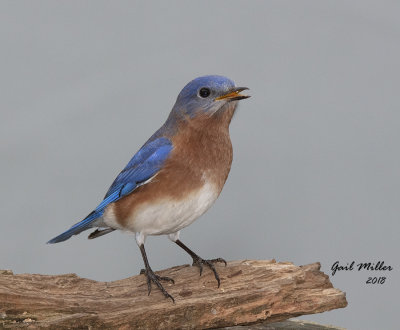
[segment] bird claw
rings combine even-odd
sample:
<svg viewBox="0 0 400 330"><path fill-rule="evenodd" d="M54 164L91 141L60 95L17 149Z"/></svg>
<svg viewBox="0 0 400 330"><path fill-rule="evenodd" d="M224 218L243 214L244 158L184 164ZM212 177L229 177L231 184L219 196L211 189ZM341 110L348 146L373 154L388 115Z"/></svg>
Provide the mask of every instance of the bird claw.
<svg viewBox="0 0 400 330"><path fill-rule="evenodd" d="M151 282L153 282L160 290L165 297L165 298L169 298L171 299L174 304L176 302L175 301L173 297L166 291L160 282L160 281L164 281L168 282L175 283L173 279L168 277L160 276L156 274L150 269L147 270L143 269L140 272L140 274L144 274L146 277L148 289L148 295L150 295L152 289Z"/></svg>
<svg viewBox="0 0 400 330"><path fill-rule="evenodd" d="M227 266L227 262L223 259L222 258L208 259L208 260L200 258L199 256L195 256L197 257L193 257L193 261L192 266L196 266L199 267L200 271L200 277L202 274L203 269L203 265L207 266L213 271L215 279L216 279L218 284L218 289L220 286L220 278L215 268L214 263L224 263L226 267Z"/></svg>

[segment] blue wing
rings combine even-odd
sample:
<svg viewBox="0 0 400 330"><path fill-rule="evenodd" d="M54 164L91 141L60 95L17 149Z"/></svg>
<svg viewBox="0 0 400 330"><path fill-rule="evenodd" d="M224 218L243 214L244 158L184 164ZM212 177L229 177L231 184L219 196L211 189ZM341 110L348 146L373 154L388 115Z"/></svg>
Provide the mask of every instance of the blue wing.
<svg viewBox="0 0 400 330"><path fill-rule="evenodd" d="M92 227L94 221L103 215L105 208L110 204L129 194L146 181L156 174L162 167L165 161L168 157L173 147L171 141L165 137L161 137L145 144L134 156L116 178L110 187L103 201L97 207L97 208L84 219L70 228L70 229L49 241L48 243L56 243L64 241L68 239L72 236Z"/></svg>
<svg viewBox="0 0 400 330"><path fill-rule="evenodd" d="M135 155L121 172L110 187L105 197L105 200L116 191L120 191L121 197L126 195L133 191L136 187L150 178L160 170L165 160L172 150L172 144L170 140L164 137L162 137L144 145Z"/></svg>

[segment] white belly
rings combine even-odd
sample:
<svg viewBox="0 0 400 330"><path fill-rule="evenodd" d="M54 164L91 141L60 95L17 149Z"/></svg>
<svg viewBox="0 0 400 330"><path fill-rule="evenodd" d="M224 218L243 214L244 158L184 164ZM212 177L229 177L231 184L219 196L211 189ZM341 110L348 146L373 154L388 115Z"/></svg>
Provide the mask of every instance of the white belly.
<svg viewBox="0 0 400 330"><path fill-rule="evenodd" d="M205 183L202 188L186 196L183 200L167 199L163 199L146 203L137 208L127 221L125 227L120 229L125 230L146 235L161 235L174 233L189 225L209 209L218 197L219 192L215 186L209 183ZM104 220L105 223L117 228L115 221L112 217L112 212L108 212L109 218Z"/></svg>

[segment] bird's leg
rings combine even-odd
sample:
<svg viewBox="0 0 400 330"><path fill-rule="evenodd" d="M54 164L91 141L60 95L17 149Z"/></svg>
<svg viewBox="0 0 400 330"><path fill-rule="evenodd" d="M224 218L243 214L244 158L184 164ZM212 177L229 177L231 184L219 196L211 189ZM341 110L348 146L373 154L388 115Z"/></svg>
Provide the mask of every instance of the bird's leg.
<svg viewBox="0 0 400 330"><path fill-rule="evenodd" d="M150 295L151 291L151 282L152 282L157 285L157 286L166 298L170 298L175 304L175 301L173 297L166 291L160 282L161 281L166 281L174 283L174 279L167 277L163 277L158 275L154 273L149 264L145 250L144 245L145 244L140 244L140 249L145 266L145 269L141 271L141 274L143 274L146 276L148 289L148 295Z"/></svg>
<svg viewBox="0 0 400 330"><path fill-rule="evenodd" d="M220 287L220 279L218 274L215 268L214 263L216 263L220 262L225 264L225 266L227 265L226 261L224 259L220 258L206 260L201 258L195 253L191 250L178 239L174 242L183 249L191 256L193 260L193 264L191 265L199 267L200 271L200 275L202 274L203 266L204 265L208 266L213 272L216 279L218 283L218 287Z"/></svg>

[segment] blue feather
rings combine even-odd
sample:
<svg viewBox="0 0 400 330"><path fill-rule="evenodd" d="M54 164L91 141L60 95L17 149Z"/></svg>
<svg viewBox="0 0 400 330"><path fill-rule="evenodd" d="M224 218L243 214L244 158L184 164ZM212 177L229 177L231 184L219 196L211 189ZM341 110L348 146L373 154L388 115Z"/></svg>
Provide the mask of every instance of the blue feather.
<svg viewBox="0 0 400 330"><path fill-rule="evenodd" d="M173 147L171 141L163 136L157 139L147 143L139 150L117 177L109 189L105 197L106 198L116 191L120 191L122 197L131 192L132 190L127 193L123 193L124 187L127 183L133 185L132 189L134 189L141 183L149 179L160 170L165 160L169 155Z"/></svg>
<svg viewBox="0 0 400 330"><path fill-rule="evenodd" d="M90 224L101 215L97 214L94 210L83 220L78 223L74 225L69 229L63 233L59 235L47 242L47 244L49 244L58 243L66 240L70 238L71 236L76 235L85 230L90 228Z"/></svg>
<svg viewBox="0 0 400 330"><path fill-rule="evenodd" d="M105 208L110 204L133 192L138 186L152 177L161 169L165 161L168 157L173 147L171 141L163 136L152 141L147 142L134 156L113 182L104 199L96 208L93 212L88 215L85 219L74 225L68 230L47 242L49 244L56 243L64 241L77 234L94 226L94 222L103 215Z"/></svg>

